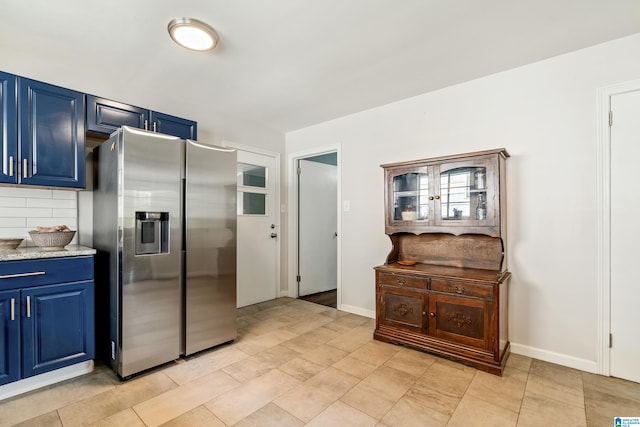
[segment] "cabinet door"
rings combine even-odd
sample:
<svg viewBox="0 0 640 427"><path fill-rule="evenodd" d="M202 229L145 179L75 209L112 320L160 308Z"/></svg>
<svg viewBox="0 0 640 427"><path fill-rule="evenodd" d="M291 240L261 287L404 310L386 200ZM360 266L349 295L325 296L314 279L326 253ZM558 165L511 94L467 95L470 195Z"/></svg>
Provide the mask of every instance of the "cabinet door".
<svg viewBox="0 0 640 427"><path fill-rule="evenodd" d="M87 95L87 131L103 134L110 134L121 126L127 126L141 129L145 129L145 123L148 127L149 115L149 110L102 98L91 95Z"/></svg>
<svg viewBox="0 0 640 427"><path fill-rule="evenodd" d="M479 299L461 297L442 294L432 293L429 297L429 335L452 342L479 348L485 350L491 350L490 333L491 306L489 302Z"/></svg>
<svg viewBox="0 0 640 427"><path fill-rule="evenodd" d="M85 113L84 94L33 80L18 78L18 96L20 167L19 183L30 185L81 188L85 188Z"/></svg>
<svg viewBox="0 0 640 427"><path fill-rule="evenodd" d="M382 286L380 289L380 301L378 317L380 325L407 330L424 334L426 326L426 306L427 298L426 293L405 289L401 289Z"/></svg>
<svg viewBox="0 0 640 427"><path fill-rule="evenodd" d="M434 220L433 204L429 199L433 200L432 194L434 190L433 176L428 167L407 168L389 169L387 176L387 226L417 226L432 225Z"/></svg>
<svg viewBox="0 0 640 427"><path fill-rule="evenodd" d="M22 377L28 377L94 358L95 354L94 321L94 281L79 282L46 286L23 290L21 298L24 306L22 312L23 366Z"/></svg>
<svg viewBox="0 0 640 427"><path fill-rule="evenodd" d="M20 379L20 294L18 290L12 290L10 291L0 291L0 385L8 383Z"/></svg>
<svg viewBox="0 0 640 427"><path fill-rule="evenodd" d="M482 158L475 160L441 164L436 170L438 182L438 193L435 199L435 208L438 213L435 225L442 226L473 226L490 227L499 225L499 201L497 197L499 193L497 187L499 180L497 176L498 168L497 157L492 158Z"/></svg>
<svg viewBox="0 0 640 427"><path fill-rule="evenodd" d="M18 159L16 125L17 127L16 114L16 76L2 72L0 72L0 158L2 162L0 169L0 183L17 183L17 169L16 167Z"/></svg>
<svg viewBox="0 0 640 427"><path fill-rule="evenodd" d="M185 139L197 140L197 122L161 113L151 111L151 121L154 125L150 130L161 133L174 136Z"/></svg>

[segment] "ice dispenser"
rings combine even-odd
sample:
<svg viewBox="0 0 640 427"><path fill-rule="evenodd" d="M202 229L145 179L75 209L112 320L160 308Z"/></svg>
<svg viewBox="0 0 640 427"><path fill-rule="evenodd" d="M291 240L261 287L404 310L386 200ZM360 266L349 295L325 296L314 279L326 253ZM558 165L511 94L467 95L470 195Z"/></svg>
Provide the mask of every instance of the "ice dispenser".
<svg viewBox="0 0 640 427"><path fill-rule="evenodd" d="M136 232L135 251L136 255L141 255L169 253L169 212L136 212Z"/></svg>

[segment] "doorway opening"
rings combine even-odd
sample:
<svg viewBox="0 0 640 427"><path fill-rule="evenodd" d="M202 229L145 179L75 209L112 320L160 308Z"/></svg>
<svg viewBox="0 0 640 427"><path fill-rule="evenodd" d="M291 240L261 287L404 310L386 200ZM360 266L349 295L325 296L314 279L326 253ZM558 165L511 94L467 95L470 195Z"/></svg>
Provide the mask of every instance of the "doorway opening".
<svg viewBox="0 0 640 427"><path fill-rule="evenodd" d="M334 308L339 308L339 276L338 272L339 230L339 211L338 207L339 193L338 151L334 149L302 154L290 158L293 171L292 182L294 188L291 206L292 211L291 264L293 282L290 287L290 296Z"/></svg>

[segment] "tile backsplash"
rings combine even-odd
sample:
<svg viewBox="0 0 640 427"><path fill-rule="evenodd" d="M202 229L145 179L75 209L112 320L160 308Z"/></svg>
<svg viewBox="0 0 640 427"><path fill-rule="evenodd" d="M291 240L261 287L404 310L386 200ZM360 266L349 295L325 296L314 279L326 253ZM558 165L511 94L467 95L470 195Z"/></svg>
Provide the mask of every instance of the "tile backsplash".
<svg viewBox="0 0 640 427"><path fill-rule="evenodd" d="M76 191L48 189L44 188L4 187L0 187L0 238L22 238L26 240L20 246L34 246L27 232L39 226L49 227L56 225L66 225L72 230L77 230L78 206L78 196ZM77 233L71 244L77 244L78 237Z"/></svg>

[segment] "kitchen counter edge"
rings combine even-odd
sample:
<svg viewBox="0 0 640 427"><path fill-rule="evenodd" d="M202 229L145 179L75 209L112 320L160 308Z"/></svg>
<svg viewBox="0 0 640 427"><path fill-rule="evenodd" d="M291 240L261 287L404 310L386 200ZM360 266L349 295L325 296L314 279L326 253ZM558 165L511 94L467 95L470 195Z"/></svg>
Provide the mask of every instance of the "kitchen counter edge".
<svg viewBox="0 0 640 427"><path fill-rule="evenodd" d="M0 262L5 261L26 260L50 258L66 257L90 255L96 254L96 250L89 247L78 245L68 245L62 249L54 250L50 250L40 247L32 247L0 250Z"/></svg>

